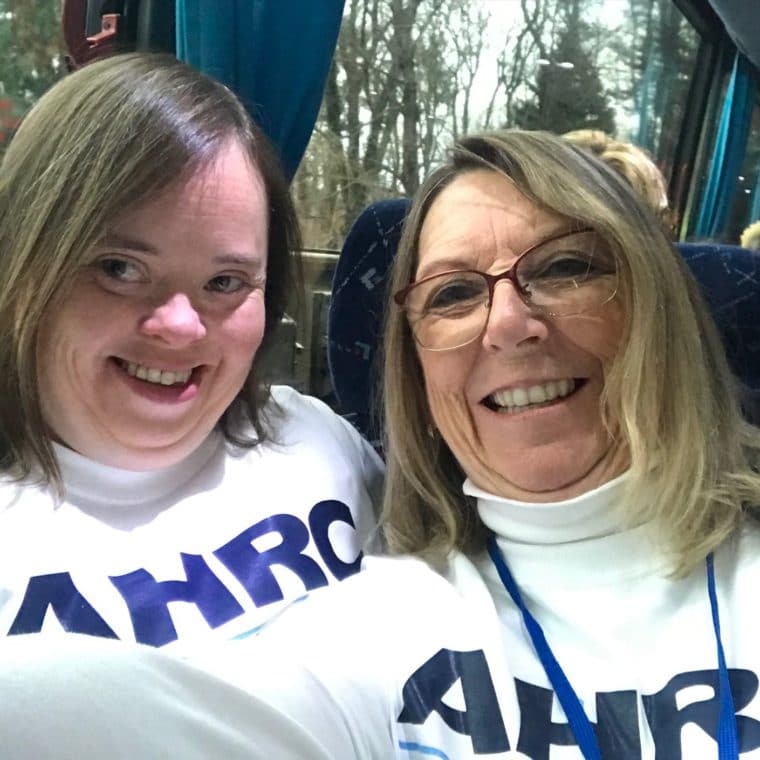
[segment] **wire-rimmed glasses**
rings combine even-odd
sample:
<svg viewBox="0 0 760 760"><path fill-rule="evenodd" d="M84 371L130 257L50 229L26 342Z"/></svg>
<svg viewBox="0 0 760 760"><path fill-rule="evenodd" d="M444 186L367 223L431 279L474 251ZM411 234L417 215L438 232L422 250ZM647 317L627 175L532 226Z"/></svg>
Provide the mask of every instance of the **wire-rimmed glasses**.
<svg viewBox="0 0 760 760"><path fill-rule="evenodd" d="M616 262L600 236L593 229L585 228L578 231L562 232L541 241L520 254L510 268L498 274L490 274L474 270L454 270L434 274L412 283L394 294L394 301L405 310L416 341L425 349L440 351L458 348L478 339L487 324L496 284L503 279L509 280L524 303L534 311L547 316L569 316L585 313L610 301L616 295L618 283Z"/></svg>

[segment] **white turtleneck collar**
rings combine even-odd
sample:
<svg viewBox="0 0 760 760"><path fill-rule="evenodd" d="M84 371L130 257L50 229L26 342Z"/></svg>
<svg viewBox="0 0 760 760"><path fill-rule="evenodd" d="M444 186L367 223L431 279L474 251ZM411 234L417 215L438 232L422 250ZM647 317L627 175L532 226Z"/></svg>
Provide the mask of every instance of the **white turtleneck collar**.
<svg viewBox="0 0 760 760"><path fill-rule="evenodd" d="M180 490L210 459L223 443L221 435L213 431L200 446L183 460L171 466L151 471L130 471L101 464L59 444L52 444L60 467L66 493L66 500L90 511L110 508L132 508L165 501L167 496Z"/></svg>
<svg viewBox="0 0 760 760"><path fill-rule="evenodd" d="M477 499L478 513L483 522L493 533L519 585L552 584L565 587L593 583L603 583L652 572L667 572L666 558L656 547L650 526L646 524L631 528L626 526L619 507L628 477L626 473L580 496L560 502L542 503L528 503L496 496L480 489L468 479L463 486L464 493Z"/></svg>
<svg viewBox="0 0 760 760"><path fill-rule="evenodd" d="M621 529L621 520L618 508L628 475L624 474L582 495L558 502L524 502L493 495L477 487L468 478L463 485L464 494L477 498L479 515L486 526L497 535L514 542L530 544L557 544L579 541L611 534Z"/></svg>

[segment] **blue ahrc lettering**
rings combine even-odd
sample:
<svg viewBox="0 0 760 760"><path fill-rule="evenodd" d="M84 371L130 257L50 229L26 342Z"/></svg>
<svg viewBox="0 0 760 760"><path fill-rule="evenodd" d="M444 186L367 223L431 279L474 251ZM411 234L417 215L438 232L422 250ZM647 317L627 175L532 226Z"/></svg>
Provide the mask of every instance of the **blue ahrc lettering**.
<svg viewBox="0 0 760 760"><path fill-rule="evenodd" d="M178 600L195 604L210 627L217 627L244 613L243 608L199 555L180 554L187 579L159 581L144 568L110 579L127 604L137 641L157 646L173 641L178 637L167 605ZM281 514L260 521L214 552L243 585L258 607L283 599L283 595L271 569L272 565L281 565L296 573L308 591L327 584L327 578L318 564L303 552L310 540L309 528L293 515ZM30 577L24 597L9 634L40 632L48 608L52 609L66 631L116 638L115 633L75 586L69 572ZM361 553L352 562L345 562L335 553L329 538L330 527L337 521L356 528L349 508L338 500L325 500L313 505L309 515L309 524L316 548L331 573L340 581L359 570ZM281 541L276 548L259 553L252 545L253 540L270 532L279 533Z"/></svg>
<svg viewBox="0 0 760 760"><path fill-rule="evenodd" d="M578 745L569 724L552 722L553 690L515 679L516 688L521 717L521 724L517 750L534 760L549 760L551 746ZM594 727L602 757L620 760L627 758L639 760L641 753L640 739L638 727L638 710L636 692L631 690L596 694L596 705L597 723Z"/></svg>
<svg viewBox="0 0 760 760"><path fill-rule="evenodd" d="M717 728L719 713L719 698L718 693L719 675L717 670L702 670L684 673L674 676L660 692L642 697L644 709L651 729L656 749L655 760L683 760L681 749L681 730L688 723L696 724L717 742ZM729 669L729 676L735 711L739 711L745 708L756 695L758 688L758 678L753 672L742 669ZM737 715L736 719L740 753L745 753L760 747L760 722L747 716ZM680 691L695 685L705 685L714 690L714 697L689 704L679 709L677 705L677 696Z"/></svg>
<svg viewBox="0 0 760 760"><path fill-rule="evenodd" d="M309 524L312 536L319 552L328 568L337 580L342 580L359 571L362 557L361 551L353 562L348 563L343 561L336 555L329 538L329 529L332 524L337 521L343 522L355 529L355 524L348 506L338 500L327 500L316 503L309 514Z"/></svg>
<svg viewBox="0 0 760 760"><path fill-rule="evenodd" d="M214 555L224 564L243 586L257 607L283 600L283 594L271 567L277 565L286 567L296 574L304 584L307 591L327 585L328 581L324 573L315 560L303 553L309 542L310 537L309 530L297 517L287 514L276 514L249 528L215 551ZM256 539L271 532L280 533L281 544L260 553L251 543Z"/></svg>
<svg viewBox="0 0 760 760"><path fill-rule="evenodd" d="M79 633L110 638L118 638L115 633L78 590L68 572L57 573L31 577L19 610L9 631L9 635L40 632L48 607L52 609L65 631L72 633Z"/></svg>
<svg viewBox="0 0 760 760"><path fill-rule="evenodd" d="M420 725L435 711L451 729L463 735L469 736L476 754L498 753L510 750L510 746L500 711L484 652L480 650L463 652L442 649L409 677L403 688L403 708L398 718L398 722ZM453 709L442 701L446 692L460 679L466 709L462 711Z"/></svg>
<svg viewBox="0 0 760 760"><path fill-rule="evenodd" d="M148 571L141 569L119 576L112 576L110 580L123 597L128 607L137 642L156 646L162 646L178 638L168 607L169 602L181 601L195 604L202 615L211 628L216 628L243 613L243 608L231 593L215 575L201 556L181 553L181 559L186 575L186 580L157 581Z"/></svg>

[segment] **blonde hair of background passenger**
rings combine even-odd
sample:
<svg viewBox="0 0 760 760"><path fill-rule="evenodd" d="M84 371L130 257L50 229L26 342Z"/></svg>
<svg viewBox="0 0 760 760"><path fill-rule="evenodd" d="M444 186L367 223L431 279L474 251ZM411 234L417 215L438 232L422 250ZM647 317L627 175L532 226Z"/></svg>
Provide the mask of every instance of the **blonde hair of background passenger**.
<svg viewBox="0 0 760 760"><path fill-rule="evenodd" d="M411 207L394 262L390 286L391 293L412 282L417 265L419 234L430 206L452 180L465 172L483 168L501 173L529 200L580 227L591 226L601 234L615 257L621 278L617 296L628 319L617 357L606 367L601 413L618 442L628 447L631 463L621 510L628 525L653 520L676 574L685 573L721 543L739 525L743 504L760 504L760 476L751 469L760 459L760 432L744 421L739 409L735 384L725 357L721 339L691 275L652 212L617 174L565 140L550 134L515 130L462 138L453 148L450 159L424 182ZM472 500L461 493L465 475L437 430L430 436L432 421L415 344L403 310L389 305L384 336L384 389L388 465L382 522L390 552L419 554L435 564L454 548L472 553L484 547L485 534Z"/></svg>
<svg viewBox="0 0 760 760"><path fill-rule="evenodd" d="M26 116L8 148L0 165L0 458L0 470L17 478L25 478L36 465L42 470L41 479L61 490L60 475L40 407L36 378L38 330L45 313L66 297L95 245L119 215L151 199L215 159L229 139L237 140L262 178L269 205L267 280L265 295L266 319L263 350L270 344L292 288L292 253L301 249L299 228L286 183L270 146L235 96L227 88L167 55L127 54L92 63L55 84ZM228 440L248 447L264 436L259 411L267 393L260 385L252 369L242 389L218 425ZM256 439L240 430L240 415L254 423Z"/></svg>
<svg viewBox="0 0 760 760"><path fill-rule="evenodd" d="M635 144L616 140L600 130L581 129L564 133L562 137L572 143L591 152L620 174L645 201L666 223L670 223L669 205L665 180L661 172L647 152Z"/></svg>
<svg viewBox="0 0 760 760"><path fill-rule="evenodd" d="M755 250L760 250L760 219L751 224L742 232L740 240L740 245L745 248Z"/></svg>

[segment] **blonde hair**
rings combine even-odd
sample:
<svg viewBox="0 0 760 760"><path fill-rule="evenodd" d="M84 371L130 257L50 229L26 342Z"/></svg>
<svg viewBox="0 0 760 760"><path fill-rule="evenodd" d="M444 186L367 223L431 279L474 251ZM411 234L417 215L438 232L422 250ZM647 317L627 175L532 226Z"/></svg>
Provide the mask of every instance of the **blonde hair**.
<svg viewBox="0 0 760 760"><path fill-rule="evenodd" d="M582 129L565 133L562 137L573 144L589 151L621 175L655 212L659 216L667 221L669 209L665 179L659 169L646 151L635 144L616 140L600 130Z"/></svg>
<svg viewBox="0 0 760 760"><path fill-rule="evenodd" d="M751 224L742 232L740 240L740 245L745 248L755 250L760 250L760 219Z"/></svg>
<svg viewBox="0 0 760 760"><path fill-rule="evenodd" d="M627 322L618 354L606 369L601 413L609 428L630 451L631 464L622 511L630 525L654 520L677 573L684 573L719 544L738 526L744 504L760 504L760 477L752 469L760 459L760 432L744 421L739 409L735 382L726 361L720 338L695 282L652 212L612 170L562 139L546 133L513 130L461 138L455 145L448 161L424 182L409 211L394 264L390 286L392 293L411 282L417 263L419 234L427 213L442 189L463 173L482 167L505 175L528 200L581 226L592 226L606 241L616 259L620 277L618 296ZM455 548L471 553L483 547L484 529L473 506L461 491L464 473L440 435L428 435L431 419L414 342L404 313L391 303L387 316L384 343L384 391L388 461L383 524L390 551L420 554L435 562Z"/></svg>
<svg viewBox="0 0 760 760"><path fill-rule="evenodd" d="M0 165L0 269L3 273L0 289L0 469L21 479L35 467L41 469L42 480L61 490L60 476L40 407L37 382L38 328L45 314L64 298L89 252L118 216L146 201L210 163L231 139L238 142L263 180L269 207L268 249L264 351L284 311L292 282L291 253L300 249L299 228L286 182L270 147L232 91L168 55L126 54L93 63L64 78L43 96L22 122ZM240 392L218 423L227 439L241 445L251 445L264 434L258 412L267 390L260 387L252 370ZM256 437L244 434L241 419L250 420L256 429Z"/></svg>

